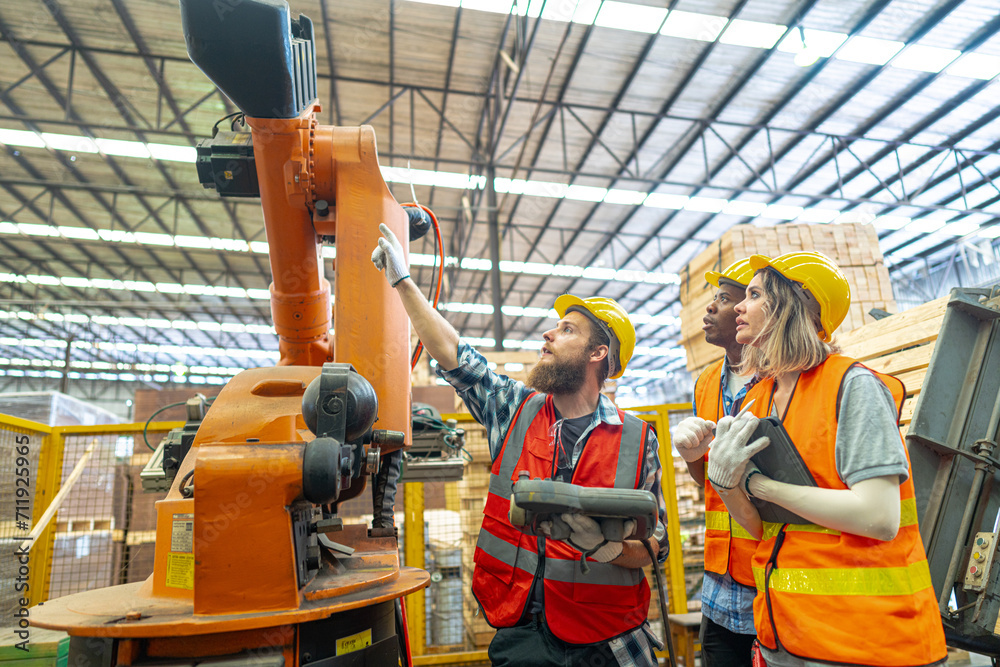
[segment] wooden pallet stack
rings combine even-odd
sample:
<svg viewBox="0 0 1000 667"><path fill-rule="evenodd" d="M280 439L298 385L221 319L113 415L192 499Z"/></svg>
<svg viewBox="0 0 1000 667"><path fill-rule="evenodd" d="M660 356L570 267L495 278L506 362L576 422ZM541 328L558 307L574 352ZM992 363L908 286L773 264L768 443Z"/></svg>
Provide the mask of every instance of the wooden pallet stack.
<svg viewBox="0 0 1000 667"><path fill-rule="evenodd" d="M462 427L466 432L465 447L472 459L466 462L463 478L457 482L461 516L461 526L463 534L462 553L463 595L463 615L468 643L471 647L482 648L488 646L495 632L486 622L478 608L475 598L471 595L472 575L474 568L473 560L476 542L483 518L483 510L488 493L491 462L485 428L475 422L463 422Z"/></svg>
<svg viewBox="0 0 1000 667"><path fill-rule="evenodd" d="M847 316L835 335L851 331L875 320L867 313L874 308L892 312L896 310L891 284L878 243L877 234L871 225L853 223L836 225L784 225L769 227L739 225L732 228L689 263L681 273L681 341L687 352L687 369L696 374L710 363L722 357L723 349L706 343L701 326L706 307L713 297L715 288L705 281L704 274L708 270L721 271L735 261L757 253L773 257L789 252L802 250L822 252L840 266L851 285L852 303Z"/></svg>

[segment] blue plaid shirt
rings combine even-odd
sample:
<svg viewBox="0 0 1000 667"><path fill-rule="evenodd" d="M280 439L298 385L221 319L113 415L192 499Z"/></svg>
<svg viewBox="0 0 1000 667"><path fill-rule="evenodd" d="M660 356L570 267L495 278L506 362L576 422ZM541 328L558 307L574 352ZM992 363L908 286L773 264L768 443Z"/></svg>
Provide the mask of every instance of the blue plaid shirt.
<svg viewBox="0 0 1000 667"><path fill-rule="evenodd" d="M753 619L753 601L756 594L756 588L746 586L734 580L728 572L722 576L705 570L702 591L702 614L732 632L740 634L756 634ZM723 366L721 381L723 405L726 414L732 414L735 406L740 405L752 383L748 383L733 397L728 386L730 369L728 359Z"/></svg>
<svg viewBox="0 0 1000 667"><path fill-rule="evenodd" d="M520 404L532 391L525 384L490 370L486 358L465 342L460 342L457 350L458 366L449 372L438 367L437 374L452 385L465 402L474 418L486 428L491 457L494 461L502 446L502 440L510 426ZM621 667L655 667L651 645L663 650L662 642L643 624L634 630L611 640L609 644ZM658 455L658 442L651 428L646 441L646 453L643 469L645 477L643 488L652 492L658 501L660 522L666 526L666 509L661 490L661 468ZM571 461L574 467L578 461L588 433L601 422L616 425L622 424L615 406L607 396L601 394L590 423L574 446ZM667 558L668 540L664 529L659 554L661 564Z"/></svg>

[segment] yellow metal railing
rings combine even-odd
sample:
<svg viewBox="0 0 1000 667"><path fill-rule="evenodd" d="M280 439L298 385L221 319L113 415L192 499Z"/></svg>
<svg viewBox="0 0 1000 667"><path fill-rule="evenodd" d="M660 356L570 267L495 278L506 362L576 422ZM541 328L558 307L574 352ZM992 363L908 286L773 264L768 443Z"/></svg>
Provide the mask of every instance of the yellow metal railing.
<svg viewBox="0 0 1000 667"><path fill-rule="evenodd" d="M119 435L134 435L138 441L146 423L135 423L108 425L51 427L39 423L0 414L0 432L22 433L39 437L38 457L34 464L33 476L35 480L33 491L32 526L40 520L60 490L63 480L65 447L67 437ZM54 516L30 546L29 557L28 599L31 606L47 600L49 596L56 532ZM183 426L183 422L157 422L148 424L147 433L158 434ZM14 538L27 536L25 531L22 535L5 536Z"/></svg>

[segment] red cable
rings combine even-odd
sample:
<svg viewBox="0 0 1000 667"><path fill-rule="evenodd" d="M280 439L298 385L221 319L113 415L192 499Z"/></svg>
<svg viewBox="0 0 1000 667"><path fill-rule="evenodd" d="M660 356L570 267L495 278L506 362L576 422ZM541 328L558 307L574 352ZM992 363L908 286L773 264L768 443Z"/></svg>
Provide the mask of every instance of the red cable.
<svg viewBox="0 0 1000 667"><path fill-rule="evenodd" d="M434 213L428 207L412 202L401 204L404 207L416 207L421 209L427 213L431 220L435 231L437 246L436 258L439 258L437 282L432 304L432 307L436 308L438 303L443 281L444 254L443 245L443 241L441 236L439 223ZM419 340L417 345L411 358L411 372L415 367L419 359L423 349L423 342Z"/></svg>
<svg viewBox="0 0 1000 667"><path fill-rule="evenodd" d="M407 624L405 604L404 600L400 598L398 601L401 610L402 630L406 655L406 662L405 664L412 667L413 664Z"/></svg>

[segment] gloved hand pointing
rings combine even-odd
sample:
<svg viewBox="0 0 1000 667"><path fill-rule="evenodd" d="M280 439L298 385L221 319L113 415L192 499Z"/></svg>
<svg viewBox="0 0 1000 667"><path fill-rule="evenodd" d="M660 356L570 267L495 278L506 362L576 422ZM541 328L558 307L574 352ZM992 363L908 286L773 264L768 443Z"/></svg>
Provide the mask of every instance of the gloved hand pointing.
<svg viewBox="0 0 1000 667"><path fill-rule="evenodd" d="M713 430L716 426L714 422L696 417L690 417L683 420L670 430L672 442L683 459L688 462L694 462L702 459L713 439Z"/></svg>
<svg viewBox="0 0 1000 667"><path fill-rule="evenodd" d="M378 226L384 238L378 239L378 245L372 253L371 260L380 271L384 269L386 277L392 287L396 287L398 283L410 275L408 265L404 258L404 251L396 236L383 222Z"/></svg>
<svg viewBox="0 0 1000 667"><path fill-rule="evenodd" d="M760 420L748 411L735 418L727 416L719 420L716 430L716 436L711 445L709 455L708 478L712 485L718 489L728 490L738 486L743 477L750 458L770 444L769 438L761 437L751 443L747 444Z"/></svg>

